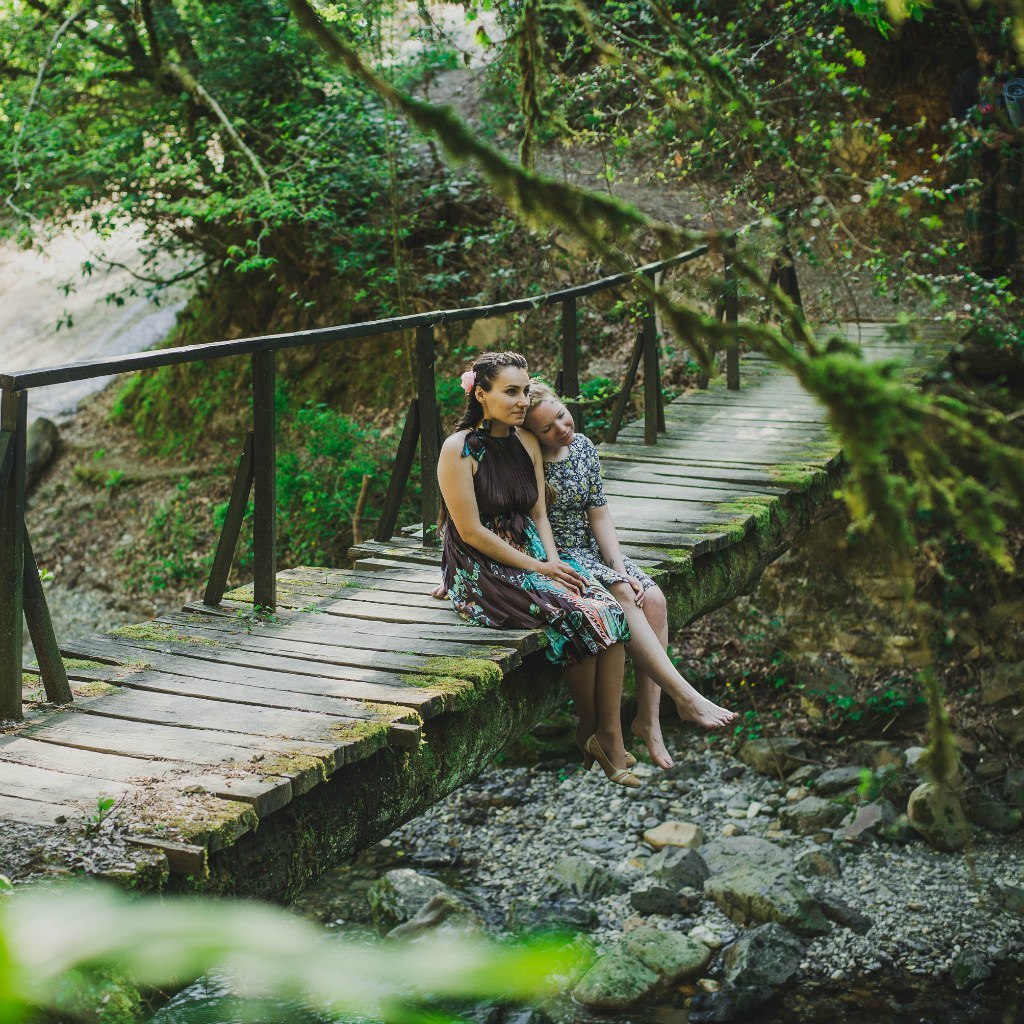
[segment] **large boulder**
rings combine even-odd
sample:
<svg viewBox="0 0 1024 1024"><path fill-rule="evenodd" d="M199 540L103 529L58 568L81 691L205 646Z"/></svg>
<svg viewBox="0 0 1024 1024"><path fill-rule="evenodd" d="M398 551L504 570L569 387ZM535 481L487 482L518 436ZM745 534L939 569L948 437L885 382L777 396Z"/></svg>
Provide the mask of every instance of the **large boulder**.
<svg viewBox="0 0 1024 1024"><path fill-rule="evenodd" d="M825 771L812 782L813 787L818 794L825 796L844 792L859 786L864 768L860 766L844 766Z"/></svg>
<svg viewBox="0 0 1024 1024"><path fill-rule="evenodd" d="M804 945L799 938L785 928L775 923L767 923L744 933L726 949L723 955L725 981L740 987L778 987L789 981L797 971L804 951Z"/></svg>
<svg viewBox="0 0 1024 1024"><path fill-rule="evenodd" d="M749 835L711 842L703 848L704 858L713 875L705 884L705 893L733 920L743 924L778 923L801 935L814 935L827 932L830 927L813 897L795 874L790 857L785 851L764 840Z"/></svg>
<svg viewBox="0 0 1024 1024"><path fill-rule="evenodd" d="M779 816L784 826L802 834L810 835L836 825L843 819L847 812L843 806L835 802L814 796L808 796L796 803L782 807L779 812Z"/></svg>
<svg viewBox="0 0 1024 1024"><path fill-rule="evenodd" d="M804 742L797 738L778 737L748 740L739 750L739 758L760 774L769 775L784 774L802 765L806 752Z"/></svg>
<svg viewBox="0 0 1024 1024"><path fill-rule="evenodd" d="M593 1009L614 1011L627 1009L652 995L661 986L661 980L657 974L623 949L615 949L599 957L577 984L573 992L575 999L583 1005Z"/></svg>
<svg viewBox="0 0 1024 1024"><path fill-rule="evenodd" d="M435 937L454 938L472 938L481 936L486 933L482 919L451 891L438 893L410 919L389 931L386 938L407 941L429 941Z"/></svg>
<svg viewBox="0 0 1024 1024"><path fill-rule="evenodd" d="M970 837L970 829L962 804L955 793L935 783L923 783L912 792L908 804L907 812L910 825L934 848L948 852L964 849Z"/></svg>
<svg viewBox="0 0 1024 1024"><path fill-rule="evenodd" d="M448 887L438 880L410 869L403 868L389 871L374 883L367 894L373 922L380 931L386 932L412 919L437 895L450 892Z"/></svg>
<svg viewBox="0 0 1024 1024"><path fill-rule="evenodd" d="M506 926L512 932L539 931L589 932L599 925L598 911L586 902L570 897L560 899L539 901L525 897L518 897L511 900L506 917Z"/></svg>
<svg viewBox="0 0 1024 1024"><path fill-rule="evenodd" d="M668 821L645 831L643 835L644 841L659 851L668 846L687 848L695 848L700 846L705 842L707 837L699 825L692 823L672 821Z"/></svg>
<svg viewBox="0 0 1024 1024"><path fill-rule="evenodd" d="M708 946L680 932L664 930L649 926L645 926L633 930L623 939L622 946L625 952L639 960L669 986L700 976L712 958L712 951Z"/></svg>
<svg viewBox="0 0 1024 1024"><path fill-rule="evenodd" d="M652 881L647 880L630 893L630 906L642 915L671 915L679 913L682 908L677 889Z"/></svg>
<svg viewBox="0 0 1024 1024"><path fill-rule="evenodd" d="M628 882L623 876L599 863L577 855L566 855L559 859L550 873L550 878L556 887L579 897L595 899L624 892L628 889Z"/></svg>
<svg viewBox="0 0 1024 1024"><path fill-rule="evenodd" d="M677 890L684 888L701 890L705 881L711 873L701 854L696 850L669 846L651 857L647 863L648 870L653 877L664 886Z"/></svg>
<svg viewBox="0 0 1024 1024"><path fill-rule="evenodd" d="M32 421L28 428L26 440L26 484L28 491L32 490L52 461L58 450L60 443L59 430L53 422L45 418L41 417Z"/></svg>

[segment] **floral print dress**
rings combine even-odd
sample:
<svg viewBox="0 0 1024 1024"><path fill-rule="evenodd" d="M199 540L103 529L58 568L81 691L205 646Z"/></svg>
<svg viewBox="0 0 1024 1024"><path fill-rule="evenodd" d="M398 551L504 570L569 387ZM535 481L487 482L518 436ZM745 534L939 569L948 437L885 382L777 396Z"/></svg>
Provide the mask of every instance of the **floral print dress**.
<svg viewBox="0 0 1024 1024"><path fill-rule="evenodd" d="M445 524L442 563L443 582L449 599L462 617L480 625L498 628L544 628L548 638L546 658L558 665L572 664L630 638L628 626L617 602L584 567L563 559L587 579L588 585L581 596L542 574L498 563L463 541L451 519ZM507 437L494 437L483 427L469 432L461 456L478 461L473 483L482 524L514 547L540 560L547 560L542 541L529 513L539 498L532 459L512 429Z"/></svg>
<svg viewBox="0 0 1024 1024"><path fill-rule="evenodd" d="M576 433L563 460L544 463L545 479L556 495L547 511L556 544L563 559L580 565L607 587L626 580L605 562L596 539L590 528L587 511L607 504L603 486L599 457L593 442L582 434ZM628 574L640 583L644 592L656 586L655 581L630 559L624 556L623 561Z"/></svg>

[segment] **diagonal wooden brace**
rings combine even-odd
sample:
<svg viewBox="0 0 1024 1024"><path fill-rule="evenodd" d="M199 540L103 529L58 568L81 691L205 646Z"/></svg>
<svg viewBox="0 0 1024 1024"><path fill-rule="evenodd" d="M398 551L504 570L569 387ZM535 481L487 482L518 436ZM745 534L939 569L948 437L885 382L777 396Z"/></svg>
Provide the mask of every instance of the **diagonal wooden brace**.
<svg viewBox="0 0 1024 1024"><path fill-rule="evenodd" d="M47 700L55 704L65 704L73 702L74 697L69 684L64 664L57 644L49 611L27 529L24 532L24 612Z"/></svg>
<svg viewBox="0 0 1024 1024"><path fill-rule="evenodd" d="M246 437L238 465L227 512L218 543L210 576L202 602L210 607L219 605L223 597L254 480L253 448L254 436L251 430Z"/></svg>

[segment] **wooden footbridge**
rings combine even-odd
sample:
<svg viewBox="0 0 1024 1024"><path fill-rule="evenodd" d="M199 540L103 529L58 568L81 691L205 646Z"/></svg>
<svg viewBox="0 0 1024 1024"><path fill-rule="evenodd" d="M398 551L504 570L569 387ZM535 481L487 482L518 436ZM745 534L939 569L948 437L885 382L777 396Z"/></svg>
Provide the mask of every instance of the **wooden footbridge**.
<svg viewBox="0 0 1024 1024"><path fill-rule="evenodd" d="M544 662L539 632L489 630L465 623L428 593L438 577L433 531L395 535L397 509L418 441L423 467L423 523L436 522L438 423L434 397L434 329L437 325L553 305L561 309L564 394L578 394L576 303L590 293L631 287L635 275L623 274L538 298L288 335L153 352L69 366L0 375L0 715L8 725L0 739L0 872L20 877L85 870L149 888L165 884L282 897L390 831L466 780L564 698L560 677ZM252 357L253 426L240 459L231 506L204 600L149 622L79 639L54 638L25 523L25 436L28 392L45 384L245 353ZM649 302L602 455L611 508L626 552L661 578L675 628L752 588L766 565L814 520L832 509L843 458L819 408L789 376L754 354L743 357L743 390L738 352L728 351L726 380L661 406L654 307ZM419 394L410 407L377 539L353 550L351 568L278 568L274 556L274 357L280 349L413 329L417 339ZM243 509L255 488L255 583L226 591ZM846 326L844 330L871 358L894 355L920 364L929 345L891 339L883 325ZM645 418L622 428L622 413L643 364ZM703 247L637 271L650 278L711 253ZM23 615L38 655L38 667L22 670ZM735 321L737 301L727 262L721 315ZM783 255L778 278L797 299L791 262ZM42 683L48 701L32 698Z"/></svg>

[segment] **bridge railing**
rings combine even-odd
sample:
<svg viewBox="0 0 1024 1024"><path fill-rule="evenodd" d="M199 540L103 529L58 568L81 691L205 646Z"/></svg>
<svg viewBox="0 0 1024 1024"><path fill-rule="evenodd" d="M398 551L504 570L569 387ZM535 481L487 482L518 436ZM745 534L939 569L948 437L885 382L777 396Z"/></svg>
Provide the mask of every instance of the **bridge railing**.
<svg viewBox="0 0 1024 1024"><path fill-rule="evenodd" d="M216 607L223 597L249 497L253 495L254 605L270 610L276 606L276 355L288 349L415 331L417 394L410 402L376 534L378 540L390 539L397 525L399 510L418 446L421 464L421 507L424 545L434 545L440 500L436 469L443 432L437 407L435 380L435 330L438 326L502 316L552 306L561 306L561 368L557 389L581 423L577 318L580 299L631 284L641 275L658 285L669 271L713 252L706 243L663 260L565 289L494 304L430 312L305 331L165 349L0 374L0 720L21 718L23 627L27 623L47 699L60 705L73 699L53 628L26 525L26 447L29 391L36 388L181 364L245 355L251 357L252 423L239 458L233 488L203 602ZM615 441L642 364L645 444L655 444L664 424L655 301L648 294L631 357L613 410L606 440ZM716 309L718 317L734 324L738 317L738 290L733 268L736 240L744 228L724 240L722 286ZM799 305L799 294L790 250L784 243L773 261L771 278ZM739 389L739 352L734 344L726 352L727 387Z"/></svg>

